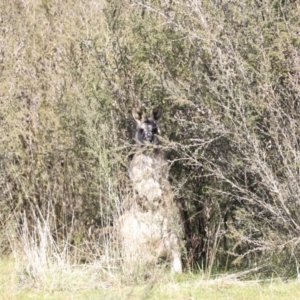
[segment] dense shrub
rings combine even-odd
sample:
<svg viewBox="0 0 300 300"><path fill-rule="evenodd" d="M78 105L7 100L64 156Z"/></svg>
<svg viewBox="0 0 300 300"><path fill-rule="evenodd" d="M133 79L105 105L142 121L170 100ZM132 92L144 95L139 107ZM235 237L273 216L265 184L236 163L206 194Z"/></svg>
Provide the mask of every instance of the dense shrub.
<svg viewBox="0 0 300 300"><path fill-rule="evenodd" d="M299 132L299 4L295 1L120 1L112 0L105 3L94 1L26 1L1 4L0 64L1 68L0 93L1 142L0 146L1 222L4 234L9 229L21 227L24 213L34 228L37 218L44 218L48 215L54 234L61 239L72 227L73 243L92 242L91 228L96 230L114 224L130 186L127 176L127 158L134 152L133 142L134 125L131 119L131 108L137 105L150 106L161 105L165 113L162 143L166 148L171 163L170 178L178 203L182 207L187 246L186 265L192 268L199 265L209 271L251 268L263 265L265 271L291 275L297 271L299 248ZM1 246L8 249L4 237Z"/></svg>

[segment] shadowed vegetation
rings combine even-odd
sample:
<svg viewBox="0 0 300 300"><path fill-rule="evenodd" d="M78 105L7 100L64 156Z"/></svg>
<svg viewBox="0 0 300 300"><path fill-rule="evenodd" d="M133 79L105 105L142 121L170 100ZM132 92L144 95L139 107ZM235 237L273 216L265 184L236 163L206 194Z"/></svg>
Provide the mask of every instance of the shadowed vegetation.
<svg viewBox="0 0 300 300"><path fill-rule="evenodd" d="M121 214L122 203L132 191L127 169L135 149L134 140L135 125L131 115L132 107L140 105L146 108L161 106L164 112L162 144L171 165L169 177L177 203L181 208L185 234L184 270L202 269L207 277L219 272L234 272L254 269L258 276L296 277L298 273L300 216L299 153L300 35L300 7L297 1L205 1L134 1L62 1L24 0L1 3L0 32L0 210L0 252L25 258L26 276L35 281L44 274L40 267L48 268L50 262L69 264L97 263L110 274L121 271L118 240L108 233Z"/></svg>

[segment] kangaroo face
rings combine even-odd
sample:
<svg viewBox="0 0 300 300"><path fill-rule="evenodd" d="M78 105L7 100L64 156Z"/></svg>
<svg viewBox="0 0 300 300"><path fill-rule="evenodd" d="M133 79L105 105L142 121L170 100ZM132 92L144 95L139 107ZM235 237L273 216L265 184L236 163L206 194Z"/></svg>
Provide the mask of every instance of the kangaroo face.
<svg viewBox="0 0 300 300"><path fill-rule="evenodd" d="M145 121L139 125L136 135L137 140L143 144L146 142L154 143L158 142L157 141L156 135L159 134L159 130L157 124L151 120L147 120Z"/></svg>
<svg viewBox="0 0 300 300"><path fill-rule="evenodd" d="M151 116L149 117L139 108L134 108L133 111L133 116L137 123L138 127L137 126L136 139L142 144L144 144L148 142L150 143L157 144L158 140L156 136L160 134L159 124L158 123L161 118L162 115L161 108L157 108L153 109Z"/></svg>

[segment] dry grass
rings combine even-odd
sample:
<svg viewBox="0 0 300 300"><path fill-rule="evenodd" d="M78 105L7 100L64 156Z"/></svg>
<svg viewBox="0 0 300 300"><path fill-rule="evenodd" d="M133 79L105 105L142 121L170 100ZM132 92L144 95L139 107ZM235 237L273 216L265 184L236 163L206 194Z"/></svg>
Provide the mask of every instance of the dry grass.
<svg viewBox="0 0 300 300"><path fill-rule="evenodd" d="M125 285L121 280L112 277L111 280L104 281L99 275L101 268L94 266L78 266L68 267L58 270L57 268L47 274L47 278L43 286L31 286L23 282L20 273L13 260L8 258L7 260L1 260L0 277L0 299L103 299L163 299L185 300L204 299L228 299L232 300L237 299L258 299L262 300L267 299L277 300L288 299L299 299L300 295L299 284L297 281L284 282L280 280L264 281L266 282L255 280L245 281L229 279L225 276L212 280L204 280L201 275L186 274L174 277L170 275L163 274L143 284Z"/></svg>

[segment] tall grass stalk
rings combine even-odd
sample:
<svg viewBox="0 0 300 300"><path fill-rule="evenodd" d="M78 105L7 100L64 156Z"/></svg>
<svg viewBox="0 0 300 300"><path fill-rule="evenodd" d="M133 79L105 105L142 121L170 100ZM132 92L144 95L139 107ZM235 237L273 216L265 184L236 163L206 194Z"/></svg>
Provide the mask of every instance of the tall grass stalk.
<svg viewBox="0 0 300 300"><path fill-rule="evenodd" d="M40 211L34 214L34 219L29 220L25 212L22 216L21 220L21 224L18 230L18 235L14 238L10 235L6 235L9 239L19 279L19 287L33 287L41 289L54 290L60 289L67 290L85 289L103 287L112 284L116 279L119 269L108 240L101 248L107 251L101 254L95 250L91 243L86 242L81 245L74 245L74 222L70 223L69 227L64 229L65 233L62 238L59 234L60 230L53 228L53 206L49 205L49 209L47 214L44 218ZM88 263L82 261L83 257L88 258Z"/></svg>

